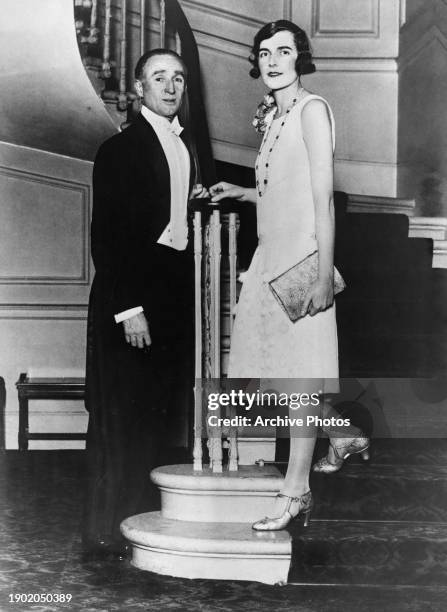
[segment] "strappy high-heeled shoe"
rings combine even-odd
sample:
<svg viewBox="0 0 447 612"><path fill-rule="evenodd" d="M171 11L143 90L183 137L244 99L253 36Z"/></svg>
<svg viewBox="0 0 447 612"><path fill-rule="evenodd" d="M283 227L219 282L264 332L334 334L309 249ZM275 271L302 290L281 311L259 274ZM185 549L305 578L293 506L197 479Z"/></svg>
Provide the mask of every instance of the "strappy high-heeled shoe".
<svg viewBox="0 0 447 612"><path fill-rule="evenodd" d="M341 444L335 444L335 440L341 440L340 438L334 439L329 442L334 452L335 462L329 461L328 456L322 458L314 464L313 469L314 472L329 474L339 471L343 465L345 459L346 459L352 454L360 454L365 461L369 459L369 454L368 450L370 445L370 440L366 437L359 437L347 439Z"/></svg>
<svg viewBox="0 0 447 612"><path fill-rule="evenodd" d="M304 514L304 526L307 527L310 519L310 515L314 505L311 490L299 497L292 497L279 493L277 497L287 498L288 500L284 511L282 515L276 518L265 517L265 518L256 522L252 525L252 529L259 531L274 531L284 529L292 520L297 518L300 514ZM296 512L292 513L290 509L292 502L298 503L298 508Z"/></svg>

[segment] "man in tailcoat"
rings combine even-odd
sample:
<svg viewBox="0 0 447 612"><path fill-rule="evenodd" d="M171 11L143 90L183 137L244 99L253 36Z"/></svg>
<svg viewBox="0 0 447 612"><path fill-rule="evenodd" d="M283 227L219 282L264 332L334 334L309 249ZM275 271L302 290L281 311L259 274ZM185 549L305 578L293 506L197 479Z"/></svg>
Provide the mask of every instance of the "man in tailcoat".
<svg viewBox="0 0 447 612"><path fill-rule="evenodd" d="M142 110L130 127L103 143L96 157L93 174L93 213L91 231L92 255L96 272L90 296L87 343L86 409L90 412L87 438L88 488L83 527L83 544L90 550L121 554L124 543L119 531L120 522L129 515L154 509L149 472L155 466L167 423L184 395L174 392L192 387L193 361L193 297L194 293L192 237L188 234L187 197L203 197L207 192L198 184L191 189L193 163L185 143L177 116L182 103L186 85L186 68L180 57L172 51L159 49L147 53L140 58L135 69L135 88L142 101Z"/></svg>

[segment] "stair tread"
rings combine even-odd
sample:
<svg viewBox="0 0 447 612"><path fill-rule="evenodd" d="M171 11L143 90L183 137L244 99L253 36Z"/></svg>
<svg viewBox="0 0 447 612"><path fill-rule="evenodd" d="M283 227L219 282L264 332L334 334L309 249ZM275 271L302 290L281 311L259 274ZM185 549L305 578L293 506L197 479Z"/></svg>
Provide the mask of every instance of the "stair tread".
<svg viewBox="0 0 447 612"><path fill-rule="evenodd" d="M189 552L207 552L257 554L290 554L291 539L288 531L281 531L267 534L261 534L251 529L251 523L204 523L174 520L162 517L160 512L151 512L130 517L122 523L122 531L125 537L133 543L144 546Z"/></svg>
<svg viewBox="0 0 447 612"><path fill-rule="evenodd" d="M202 523L169 519L162 517L160 512L148 512L130 517L124 521L129 530L158 530L168 537L192 540L200 539L211 542L225 538L229 541L234 540L254 541L265 544L272 542L283 542L287 540L289 532L303 539L350 538L382 537L387 539L408 538L428 538L447 543L447 522L431 523L422 524L417 521L319 519L312 519L307 528L302 527L299 521L292 521L287 530L264 533L253 531L250 523Z"/></svg>
<svg viewBox="0 0 447 612"><path fill-rule="evenodd" d="M280 489L283 477L277 468L273 465L258 466L254 465L241 465L237 471L230 471L226 469L219 473L213 472L209 467L205 467L200 471L194 471L192 464L179 464L155 468L151 473L151 478L157 486L175 489L184 489L210 491L227 491L231 490L243 492L275 492Z"/></svg>

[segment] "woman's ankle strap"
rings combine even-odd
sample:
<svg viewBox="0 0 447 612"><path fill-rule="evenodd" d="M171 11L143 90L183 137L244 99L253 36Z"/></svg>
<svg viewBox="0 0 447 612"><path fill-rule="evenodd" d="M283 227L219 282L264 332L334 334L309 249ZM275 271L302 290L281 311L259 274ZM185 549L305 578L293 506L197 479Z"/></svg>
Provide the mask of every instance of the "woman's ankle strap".
<svg viewBox="0 0 447 612"><path fill-rule="evenodd" d="M294 497L290 496L280 493L277 494L277 497L282 498L286 498L291 500L291 502L298 502L304 497L310 494L311 492L309 488L309 491L308 491L302 495L297 497Z"/></svg>

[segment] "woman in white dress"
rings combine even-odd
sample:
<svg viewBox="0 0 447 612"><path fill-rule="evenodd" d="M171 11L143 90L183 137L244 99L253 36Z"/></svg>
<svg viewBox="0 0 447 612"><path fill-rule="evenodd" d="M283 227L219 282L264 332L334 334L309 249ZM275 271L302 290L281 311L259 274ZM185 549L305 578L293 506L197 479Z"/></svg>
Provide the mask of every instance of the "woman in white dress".
<svg viewBox="0 0 447 612"><path fill-rule="evenodd" d="M279 20L263 27L255 37L250 61L254 65L249 74L255 78L261 76L270 93L259 108L254 124L264 135L256 163L256 188L245 188L221 181L210 188L213 203L227 197L257 205L258 247L244 279L231 340L228 378L241 378L293 379L301 385L300 392L330 393L338 391L338 350L334 298L334 272L333 261L334 237L333 172L334 122L331 109L324 99L308 92L302 87L300 76L315 71L306 32L287 20ZM309 489L309 474L318 428L306 426L300 431L295 428L290 440L289 463L282 490L277 499L274 518L265 518L252 525L255 530L275 530L284 528L294 516L304 513L306 525L313 505L312 495ZM268 282L319 249L318 277L307 293L299 321L291 322L272 294ZM353 438L332 438L328 455L313 468L317 471L333 472L340 468L347 454L366 451L369 441L361 436ZM301 407L297 416L304 418L321 414L321 406Z"/></svg>

